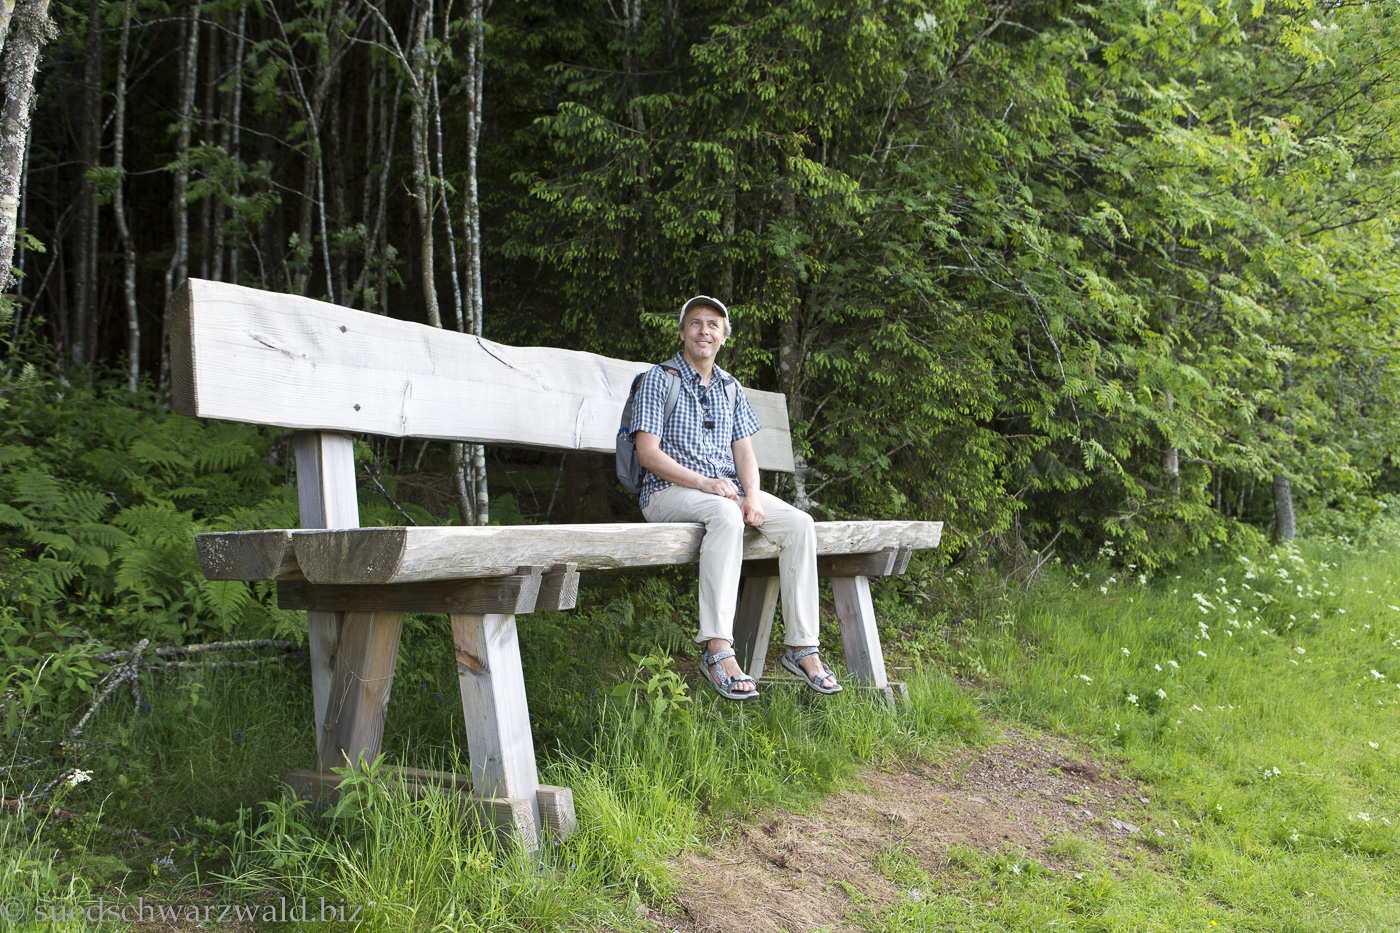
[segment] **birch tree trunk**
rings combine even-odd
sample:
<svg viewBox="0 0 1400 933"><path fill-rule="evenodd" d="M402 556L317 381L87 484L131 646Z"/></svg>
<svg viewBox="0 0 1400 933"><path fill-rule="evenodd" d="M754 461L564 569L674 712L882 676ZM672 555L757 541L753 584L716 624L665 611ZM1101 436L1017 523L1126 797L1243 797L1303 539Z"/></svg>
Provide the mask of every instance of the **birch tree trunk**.
<svg viewBox="0 0 1400 933"><path fill-rule="evenodd" d="M169 336L173 322L170 298L176 288L188 278L189 214L187 202L191 127L197 80L200 9L196 3L189 8L185 52L182 69L172 204L174 224L174 247L171 260L165 273L159 387L163 395L169 384Z"/></svg>
<svg viewBox="0 0 1400 933"><path fill-rule="evenodd" d="M471 34L469 40L468 64L467 171L463 222L467 251L467 303L471 332L479 337L483 334L484 311L484 295L481 254L480 206L477 167L481 125L484 75L484 30L485 0L471 0L469 10ZM489 494L483 444L472 444L471 449L471 465L475 489L475 524L484 526L489 520Z"/></svg>
<svg viewBox="0 0 1400 933"><path fill-rule="evenodd" d="M433 13L433 0L418 0L413 45L410 52L413 84L411 88L411 120L413 171L413 198L420 226L420 249L421 255L420 282L428 321L432 326L442 328L442 323L435 279L435 243L434 220L436 200L434 196L429 146L429 84L427 79L429 68L433 66L427 49L428 29Z"/></svg>
<svg viewBox="0 0 1400 933"><path fill-rule="evenodd" d="M0 155L0 291L8 290L11 284L16 238L21 179L23 174L31 113L33 80L43 45L58 33L48 14L49 0L23 0L13 10L7 44L9 48L0 75Z"/></svg>
<svg viewBox="0 0 1400 933"><path fill-rule="evenodd" d="M1296 535L1296 518L1291 488L1291 481L1287 475L1277 472L1273 477L1272 488L1275 512L1275 536L1278 541L1292 542Z"/></svg>
<svg viewBox="0 0 1400 933"><path fill-rule="evenodd" d="M8 33L15 7L15 0L0 0L0 52L3 52L4 44L5 39Z"/></svg>
<svg viewBox="0 0 1400 933"><path fill-rule="evenodd" d="M118 176L112 202L116 225L123 247L123 278L127 329L128 389L131 393L137 392L140 372L140 326L136 297L136 251L125 207L125 174L124 158L130 34L133 0L127 0L124 11L118 53L115 86L113 164Z"/></svg>
<svg viewBox="0 0 1400 933"><path fill-rule="evenodd" d="M229 118L226 122L227 131L225 148L234 159L239 158L241 149L241 131L243 82L243 68L247 34L246 23L247 5L240 8L232 69L234 75ZM239 283L241 268L241 239L236 234L229 250L228 281ZM222 228L218 233L222 244Z"/></svg>
<svg viewBox="0 0 1400 933"><path fill-rule="evenodd" d="M101 0L89 0L82 91L78 119L79 159L82 175L78 193L74 272L73 303L71 307L71 357L74 365L85 366L92 362L95 352L96 323L97 265L99 210L94 182L88 178L89 171L98 166L100 158L102 69L101 26Z"/></svg>

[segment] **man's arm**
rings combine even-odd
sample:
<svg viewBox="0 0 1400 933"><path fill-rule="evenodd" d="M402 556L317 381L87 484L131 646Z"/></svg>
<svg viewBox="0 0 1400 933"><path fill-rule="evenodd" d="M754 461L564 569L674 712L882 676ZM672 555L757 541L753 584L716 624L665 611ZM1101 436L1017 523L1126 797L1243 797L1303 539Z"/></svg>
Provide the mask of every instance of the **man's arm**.
<svg viewBox="0 0 1400 933"><path fill-rule="evenodd" d="M639 429L632 436L640 465L667 482L736 500L738 496L737 487L728 479L706 477L681 465L660 449L660 436Z"/></svg>
<svg viewBox="0 0 1400 933"><path fill-rule="evenodd" d="M746 523L755 527L763 525L765 514L761 503L759 470L750 435L732 442L731 447L738 477L746 495L741 507Z"/></svg>

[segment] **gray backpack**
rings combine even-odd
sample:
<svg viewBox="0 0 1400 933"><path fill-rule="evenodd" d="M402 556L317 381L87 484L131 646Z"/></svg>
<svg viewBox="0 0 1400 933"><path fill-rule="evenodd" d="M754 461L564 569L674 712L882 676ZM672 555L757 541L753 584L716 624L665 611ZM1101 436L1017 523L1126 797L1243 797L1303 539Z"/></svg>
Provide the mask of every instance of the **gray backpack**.
<svg viewBox="0 0 1400 933"><path fill-rule="evenodd" d="M619 481L630 494L638 495L647 472L640 464L630 428L636 394L646 373L642 372L634 378L621 417L615 443L616 453L616 470ZM664 406L663 425L668 422L678 403L681 372L673 366L665 363L659 365L661 369L673 377L669 384ZM732 410L736 404L736 396L732 387L736 384L732 379L723 383L726 397Z"/></svg>

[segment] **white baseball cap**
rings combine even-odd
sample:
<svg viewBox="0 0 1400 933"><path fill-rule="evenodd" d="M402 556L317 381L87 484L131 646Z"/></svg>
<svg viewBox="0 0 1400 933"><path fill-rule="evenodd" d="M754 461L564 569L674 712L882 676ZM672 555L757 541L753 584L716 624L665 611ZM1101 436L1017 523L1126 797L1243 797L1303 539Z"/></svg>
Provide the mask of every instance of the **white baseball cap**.
<svg viewBox="0 0 1400 933"><path fill-rule="evenodd" d="M680 311L678 322L678 327L683 327L685 317L688 311L698 304L708 305L719 311L725 319L727 334L730 329L730 323L726 305L717 299L704 295L697 295L684 303Z"/></svg>

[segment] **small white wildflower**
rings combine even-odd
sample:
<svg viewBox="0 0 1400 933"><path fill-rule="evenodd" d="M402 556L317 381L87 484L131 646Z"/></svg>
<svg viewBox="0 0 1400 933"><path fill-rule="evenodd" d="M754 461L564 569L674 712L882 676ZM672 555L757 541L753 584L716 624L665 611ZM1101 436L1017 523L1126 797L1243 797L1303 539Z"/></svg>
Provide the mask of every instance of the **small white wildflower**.
<svg viewBox="0 0 1400 933"><path fill-rule="evenodd" d="M1160 664L1154 664L1154 669L1159 672L1163 670Z"/></svg>
<svg viewBox="0 0 1400 933"><path fill-rule="evenodd" d="M1197 652L1198 656L1203 657L1201 658L1206 658L1209 656L1203 651L1198 650Z"/></svg>
<svg viewBox="0 0 1400 933"><path fill-rule="evenodd" d="M1301 646L1295 646L1293 650L1298 654L1301 655L1307 654L1306 653L1305 649Z"/></svg>
<svg viewBox="0 0 1400 933"><path fill-rule="evenodd" d="M1386 676L1373 668L1370 672L1373 677L1380 680L1384 680Z"/></svg>
<svg viewBox="0 0 1400 933"><path fill-rule="evenodd" d="M1106 595L1108 591L1107 586L1102 586L1102 584L1099 588L1102 594Z"/></svg>
<svg viewBox="0 0 1400 933"><path fill-rule="evenodd" d="M91 780L92 772L75 769L65 781L65 785L70 788Z"/></svg>
<svg viewBox="0 0 1400 933"><path fill-rule="evenodd" d="M1371 815L1367 812L1362 812L1357 814L1357 818L1365 822L1369 823L1371 820Z"/></svg>
<svg viewBox="0 0 1400 933"><path fill-rule="evenodd" d="M1200 706L1193 704L1190 709L1197 712L1205 712Z"/></svg>
<svg viewBox="0 0 1400 933"><path fill-rule="evenodd" d="M1159 688L1156 692L1159 698L1164 700L1168 697L1163 689Z"/></svg>
<svg viewBox="0 0 1400 933"><path fill-rule="evenodd" d="M1338 614L1345 614L1346 610L1343 608L1338 608L1337 611Z"/></svg>
<svg viewBox="0 0 1400 933"><path fill-rule="evenodd" d="M1129 694L1127 697L1127 701L1133 705L1137 705L1139 699L1136 694Z"/></svg>
<svg viewBox="0 0 1400 933"><path fill-rule="evenodd" d="M1124 656L1130 656L1131 652L1126 646L1121 649Z"/></svg>
<svg viewBox="0 0 1400 933"><path fill-rule="evenodd" d="M1079 675L1075 675L1077 678L1082 680L1086 683L1092 683L1092 679L1087 675L1081 674Z"/></svg>
<svg viewBox="0 0 1400 933"><path fill-rule="evenodd" d="M1379 749L1379 744L1376 742L1368 742L1369 747L1373 749Z"/></svg>
<svg viewBox="0 0 1400 933"><path fill-rule="evenodd" d="M1167 663L1173 668L1179 668L1179 664L1174 660L1169 660Z"/></svg>

